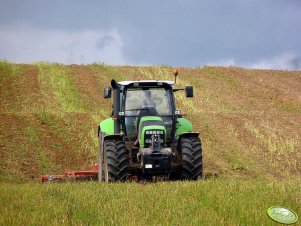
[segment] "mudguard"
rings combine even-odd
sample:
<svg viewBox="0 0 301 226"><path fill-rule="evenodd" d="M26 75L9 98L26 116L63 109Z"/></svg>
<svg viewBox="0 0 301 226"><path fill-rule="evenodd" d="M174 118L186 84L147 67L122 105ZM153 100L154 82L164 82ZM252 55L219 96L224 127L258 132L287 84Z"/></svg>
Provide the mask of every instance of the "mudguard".
<svg viewBox="0 0 301 226"><path fill-rule="evenodd" d="M193 133L192 130L192 123L190 121L185 118L178 118L177 121L176 133L176 137L178 138L183 134L189 133Z"/></svg>

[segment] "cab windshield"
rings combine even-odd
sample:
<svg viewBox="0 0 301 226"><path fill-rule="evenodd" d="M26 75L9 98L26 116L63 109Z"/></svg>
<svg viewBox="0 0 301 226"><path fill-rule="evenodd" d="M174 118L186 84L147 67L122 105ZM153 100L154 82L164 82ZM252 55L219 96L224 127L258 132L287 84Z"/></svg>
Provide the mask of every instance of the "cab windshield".
<svg viewBox="0 0 301 226"><path fill-rule="evenodd" d="M163 88L150 88L146 90L144 89L128 89L127 92L125 102L125 116L135 116L139 115L140 111L144 110L148 110L150 111L150 115L160 115L158 116L166 115L170 115L172 114L171 109L171 96L169 90L167 90Z"/></svg>

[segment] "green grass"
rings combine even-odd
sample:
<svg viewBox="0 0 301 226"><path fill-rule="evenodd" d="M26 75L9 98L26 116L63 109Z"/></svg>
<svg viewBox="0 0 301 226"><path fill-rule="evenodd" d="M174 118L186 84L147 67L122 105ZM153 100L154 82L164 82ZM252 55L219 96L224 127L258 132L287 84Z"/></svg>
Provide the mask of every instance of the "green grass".
<svg viewBox="0 0 301 226"><path fill-rule="evenodd" d="M296 103L289 101L285 102L287 103L283 103L280 101L274 101L273 103L273 107L274 106L283 111L286 112L299 113L300 115L301 111L301 104Z"/></svg>
<svg viewBox="0 0 301 226"><path fill-rule="evenodd" d="M42 106L39 106L35 108L35 112L37 113L39 118L40 118L42 124L47 124L49 125L51 123L52 119L50 112L46 110L46 108Z"/></svg>
<svg viewBox="0 0 301 226"><path fill-rule="evenodd" d="M0 79L0 84L2 84L4 82L11 76L12 72L12 64L11 64L6 61L0 61L0 70L1 74Z"/></svg>
<svg viewBox="0 0 301 226"><path fill-rule="evenodd" d="M208 67L204 67L204 72L205 72L207 76L211 77L211 78L216 80L220 80L224 81L223 85L228 87L227 88L227 89L233 91L237 91L239 87L239 86L235 79L230 75L232 74L223 73L215 70L214 67L206 66Z"/></svg>
<svg viewBox="0 0 301 226"><path fill-rule="evenodd" d="M26 131L29 139L29 142L35 147L35 151L33 153L35 158L38 163L39 168L39 172L40 172L43 174L47 173L50 169L49 162L46 151L44 149L43 145L42 145L38 136L38 133L35 128L31 127L27 127Z"/></svg>
<svg viewBox="0 0 301 226"><path fill-rule="evenodd" d="M281 134L281 131L280 131L266 123L262 123L261 127L263 127L263 129L261 130L257 128L251 123L245 123L245 126L249 131L253 133L258 141L263 143L272 154L281 155L286 155L297 150L299 146L299 142L297 140L293 139L284 138Z"/></svg>
<svg viewBox="0 0 301 226"><path fill-rule="evenodd" d="M213 179L208 181L190 182L152 183L142 184L138 183L110 184L101 184L94 182L54 184L38 184L34 183L22 184L0 184L0 225L7 225L277 225L266 216L266 209L274 205L281 205L291 208L300 214L301 210L300 204L301 198L301 181L281 181L281 183L276 183L254 180L235 180Z"/></svg>
<svg viewBox="0 0 301 226"><path fill-rule="evenodd" d="M20 71L20 69L19 65L11 63L7 61L0 61L0 70L1 74L0 79L0 84L4 82L7 79L9 79L9 77L13 77L17 75Z"/></svg>
<svg viewBox="0 0 301 226"><path fill-rule="evenodd" d="M50 86L59 104L62 108L61 112L84 112L84 104L80 100L78 92L75 88L71 80L71 78L65 66L57 64L39 63L38 62L38 66L40 71L39 78L39 82L42 87L48 87ZM54 102L48 98L47 102ZM44 95L49 95L48 93L44 93Z"/></svg>
<svg viewBox="0 0 301 226"><path fill-rule="evenodd" d="M276 127L272 127L271 125L263 121L256 126L250 122L245 122L245 127L256 139L251 148L251 152L259 156L264 159L269 164L271 168L273 168L275 173L284 177L288 177L292 175L290 174L293 172L300 175L300 173L297 167L300 155L299 150L300 144L298 134L293 135L289 138L284 135L282 130Z"/></svg>
<svg viewBox="0 0 301 226"><path fill-rule="evenodd" d="M150 67L140 67L139 66L138 71L146 77L152 80L173 80L173 77L171 73L171 68L166 67L162 66L154 66Z"/></svg>

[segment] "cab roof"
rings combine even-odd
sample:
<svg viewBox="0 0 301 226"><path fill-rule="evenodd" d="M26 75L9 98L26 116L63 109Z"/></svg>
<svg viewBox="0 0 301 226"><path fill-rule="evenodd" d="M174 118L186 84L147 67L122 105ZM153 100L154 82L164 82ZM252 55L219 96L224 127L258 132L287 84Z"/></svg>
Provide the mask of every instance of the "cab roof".
<svg viewBox="0 0 301 226"><path fill-rule="evenodd" d="M174 81L168 81L164 80L166 81L160 80L137 80L135 81L124 81L116 82L120 85L126 86L133 85L138 83L140 85L141 83L142 87L144 85L152 84L156 84L157 83L159 85L167 84L168 85L174 85Z"/></svg>

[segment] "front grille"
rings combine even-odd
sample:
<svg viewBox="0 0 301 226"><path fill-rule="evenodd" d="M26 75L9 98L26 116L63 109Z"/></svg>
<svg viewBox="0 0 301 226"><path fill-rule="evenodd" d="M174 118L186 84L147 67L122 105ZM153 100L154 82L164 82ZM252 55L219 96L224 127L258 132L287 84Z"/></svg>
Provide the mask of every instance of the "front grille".
<svg viewBox="0 0 301 226"><path fill-rule="evenodd" d="M144 139L145 147L149 147L151 143L152 139L152 135L159 135L160 139L160 143L163 144L164 142L165 135L163 130L147 130L146 132L145 130Z"/></svg>

